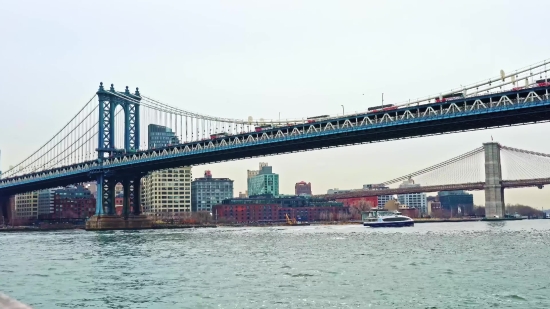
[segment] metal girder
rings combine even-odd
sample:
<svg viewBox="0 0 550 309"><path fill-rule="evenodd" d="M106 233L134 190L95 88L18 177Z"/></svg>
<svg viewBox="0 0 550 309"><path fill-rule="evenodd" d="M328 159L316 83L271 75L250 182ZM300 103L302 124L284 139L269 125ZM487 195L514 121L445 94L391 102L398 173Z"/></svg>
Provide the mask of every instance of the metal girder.
<svg viewBox="0 0 550 309"><path fill-rule="evenodd" d="M140 115L139 117L140 106L139 102L141 98L137 87L135 94L131 94L126 86L125 92L120 93L115 91L113 83L108 91L104 89L103 84L101 82L100 87L97 93L99 101L99 132L98 137L99 141L98 156L99 159L105 159L105 153L112 154L116 148L115 141L115 113L117 106L121 106L124 113L124 149L128 152L133 152L139 150L140 136L139 128L140 126Z"/></svg>
<svg viewBox="0 0 550 309"><path fill-rule="evenodd" d="M379 114L349 115L345 117L270 129L259 132L253 132L227 136L213 140L191 142L173 146L158 150L149 150L130 153L114 158L104 158L100 156L100 160L81 163L4 179L0 179L0 190L35 183L47 182L54 179L90 173L101 173L106 169L115 170L119 168L132 169L152 163L166 161L164 165L188 157L222 154L235 151L239 148L253 149L262 146L270 147L269 154L291 152L295 149L325 148L317 145L326 139L331 139L331 146L388 140L485 128L504 125L550 120L546 115L550 104L547 93L537 92L526 92L522 97L510 96L503 100L504 94L494 94L489 97L476 98L469 101L454 105L448 102L437 105L410 107L403 111L393 112L385 117ZM101 84L98 94L102 108L99 137L100 147L108 148L112 146L110 132L111 90L106 92ZM139 105L137 103L134 115L134 130L129 127L128 132L134 132L135 138L127 138L134 143L136 148L139 143L138 129ZM116 97L130 96L129 92L121 93L116 92ZM475 124L476 119L485 119L483 125ZM140 97L137 91L130 103ZM284 146L300 142L291 149ZM440 132L435 129L435 125L442 127ZM411 131L416 126L424 129ZM372 137L370 132L377 132L376 137ZM225 159L216 157L215 161L222 161ZM512 101L512 104L497 104L505 102ZM226 156L228 161L236 158ZM347 140L354 135L355 140Z"/></svg>

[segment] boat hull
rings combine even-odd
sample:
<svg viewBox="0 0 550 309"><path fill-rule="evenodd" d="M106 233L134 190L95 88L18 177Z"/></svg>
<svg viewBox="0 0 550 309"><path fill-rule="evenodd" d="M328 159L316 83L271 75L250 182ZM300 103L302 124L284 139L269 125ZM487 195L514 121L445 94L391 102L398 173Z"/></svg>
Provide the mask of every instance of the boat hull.
<svg viewBox="0 0 550 309"><path fill-rule="evenodd" d="M414 221L402 221L394 222L396 221L392 222L364 222L363 225L369 227L377 228L378 227L405 227L414 226Z"/></svg>

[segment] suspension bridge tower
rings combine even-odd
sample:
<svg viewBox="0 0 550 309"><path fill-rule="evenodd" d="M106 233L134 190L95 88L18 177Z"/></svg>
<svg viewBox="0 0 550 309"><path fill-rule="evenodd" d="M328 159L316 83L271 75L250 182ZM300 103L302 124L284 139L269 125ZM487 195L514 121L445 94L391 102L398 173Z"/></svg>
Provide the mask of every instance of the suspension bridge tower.
<svg viewBox="0 0 550 309"><path fill-rule="evenodd" d="M484 187L485 195L485 210L486 214L485 217L489 219L496 218L504 218L505 213L504 196L504 190L502 186L502 172L501 163L500 146L497 142L483 143L485 159L485 183Z"/></svg>
<svg viewBox="0 0 550 309"><path fill-rule="evenodd" d="M132 153L139 150L140 138L140 102L141 98L138 87L133 95L126 86L125 92L116 92L113 83L107 91L101 82L97 94L99 102L98 145L97 151L99 165L103 164L103 160L121 153ZM88 220L86 228L91 230L146 227L152 223L141 215L140 190L141 179L143 174L139 172L123 173L116 173L108 169L101 169L96 173L97 187L96 211L94 216ZM115 144L115 122L116 110L119 105L124 113L124 149L118 149ZM115 210L115 185L120 182L123 186L124 191L123 210L123 217L117 216ZM130 213L130 199L133 193L132 215Z"/></svg>

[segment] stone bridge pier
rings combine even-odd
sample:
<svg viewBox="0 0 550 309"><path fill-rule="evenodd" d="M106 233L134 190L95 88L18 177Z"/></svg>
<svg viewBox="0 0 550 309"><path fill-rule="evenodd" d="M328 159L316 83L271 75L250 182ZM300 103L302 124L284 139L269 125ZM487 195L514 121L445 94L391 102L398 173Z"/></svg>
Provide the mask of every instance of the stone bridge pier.
<svg viewBox="0 0 550 309"><path fill-rule="evenodd" d="M505 214L504 194L504 190L502 186L502 172L501 165L500 146L497 142L483 143L485 160L485 183L484 187L485 195L485 217L488 219L503 218Z"/></svg>

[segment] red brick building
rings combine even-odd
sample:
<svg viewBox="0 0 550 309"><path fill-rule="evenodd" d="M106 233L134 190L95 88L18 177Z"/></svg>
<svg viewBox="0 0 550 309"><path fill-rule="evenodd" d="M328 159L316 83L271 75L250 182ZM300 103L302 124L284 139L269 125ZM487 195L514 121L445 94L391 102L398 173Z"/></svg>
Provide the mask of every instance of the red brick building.
<svg viewBox="0 0 550 309"><path fill-rule="evenodd" d="M307 183L303 181L302 181L295 184L295 195L299 196L300 195L312 195L311 184L312 183Z"/></svg>
<svg viewBox="0 0 550 309"><path fill-rule="evenodd" d="M122 216L123 209L124 197L122 196L117 196L115 199L115 211L117 215ZM132 208L133 203L133 199L134 198L130 197L129 206L129 213L132 213L133 211L133 206Z"/></svg>
<svg viewBox="0 0 550 309"><path fill-rule="evenodd" d="M418 209L414 208L411 208L407 207L407 208L400 207L398 210L402 215L407 216L411 218L417 218L419 217L419 213Z"/></svg>
<svg viewBox="0 0 550 309"><path fill-rule="evenodd" d="M326 220L326 218L332 218L336 219L339 213L348 211L345 208L336 206L312 207L282 207L276 204L264 204L260 205L248 204L237 205L233 204L227 205L221 204L213 206L213 214L216 219L224 219L233 222L242 223L265 222L282 222L286 220L286 214L291 218L295 218L300 221L317 221Z"/></svg>
<svg viewBox="0 0 550 309"><path fill-rule="evenodd" d="M364 205L368 205L372 208L376 208L378 203L378 199L377 196L371 196L367 197L361 197L347 198L337 199L335 200L342 203L347 207L353 206L358 207Z"/></svg>
<svg viewBox="0 0 550 309"><path fill-rule="evenodd" d="M70 186L62 189L55 190L53 194L53 208L51 213L39 215L39 219L83 219L91 217L95 214L96 200L89 190L81 186Z"/></svg>

